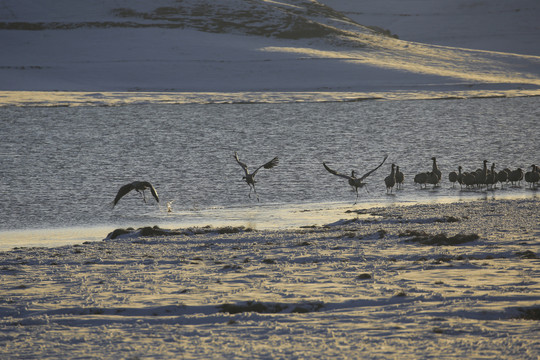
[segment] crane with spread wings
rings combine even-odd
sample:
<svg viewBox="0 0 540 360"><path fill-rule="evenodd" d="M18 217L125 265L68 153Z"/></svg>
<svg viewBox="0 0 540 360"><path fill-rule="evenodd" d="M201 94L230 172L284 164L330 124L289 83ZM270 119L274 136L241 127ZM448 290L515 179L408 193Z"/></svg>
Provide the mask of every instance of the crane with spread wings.
<svg viewBox="0 0 540 360"><path fill-rule="evenodd" d="M124 185L120 188L115 198L112 203L112 208L118 203L121 198L131 191L134 190L142 194L144 202L146 203L145 190L149 188L152 195L159 204L159 198L157 193L155 189L151 183L146 181L134 181L134 182Z"/></svg>
<svg viewBox="0 0 540 360"><path fill-rule="evenodd" d="M242 168L244 171L245 175L243 178L250 187L250 191L248 196L251 198L251 191L253 190L257 198L257 201L259 201L259 197L256 191L255 186L256 181L255 180L255 176L259 170L263 168L266 169L270 169L278 165L279 162L278 157L274 157L273 159L266 163L260 166L252 172L250 173L247 166L244 162L240 161L236 151L233 156L237 162Z"/></svg>
<svg viewBox="0 0 540 360"><path fill-rule="evenodd" d="M356 195L355 205L357 203L358 195L358 189L363 187L365 184L363 181L370 175L382 166L387 159L388 155L386 155L383 160L378 166L359 177L356 176L356 173L353 169L350 176L345 174L340 173L330 168L323 161L323 165L327 171L334 175L341 177L347 180L349 185L355 189Z"/></svg>

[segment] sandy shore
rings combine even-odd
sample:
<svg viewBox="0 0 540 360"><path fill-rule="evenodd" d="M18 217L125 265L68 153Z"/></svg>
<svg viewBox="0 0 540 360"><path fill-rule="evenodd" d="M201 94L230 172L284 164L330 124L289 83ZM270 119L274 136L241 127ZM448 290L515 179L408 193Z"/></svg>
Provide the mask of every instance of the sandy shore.
<svg viewBox="0 0 540 360"><path fill-rule="evenodd" d="M540 242L539 200L535 197L521 200L492 200L428 205L392 206L362 210L358 217L322 226L280 231L251 231L245 228L195 229L178 229L175 235L143 236L137 232L102 241L54 248L18 248L0 253L0 359L83 358L137 359L148 358L274 358L462 358L537 359L539 353L540 269L538 257Z"/></svg>

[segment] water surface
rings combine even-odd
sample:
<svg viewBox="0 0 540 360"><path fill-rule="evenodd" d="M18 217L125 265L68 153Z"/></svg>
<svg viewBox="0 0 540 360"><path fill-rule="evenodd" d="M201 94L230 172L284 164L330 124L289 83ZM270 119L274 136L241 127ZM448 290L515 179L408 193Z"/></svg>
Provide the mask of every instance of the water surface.
<svg viewBox="0 0 540 360"><path fill-rule="evenodd" d="M3 130L0 135L0 185L1 237L13 239L12 230L91 228L99 229L132 226L160 225L177 227L204 224L243 224L260 228L290 227L320 223L341 216L343 208L353 208L354 194L344 180L328 173L322 166L323 161L340 172L348 173L352 170L363 173L374 167L388 154L387 163L366 180L366 189L361 189L358 207L374 204L405 204L420 201L435 201L537 195L525 185L489 191L462 191L448 182L447 174L461 165L466 171L481 167L483 159L496 163L496 169L521 167L525 170L538 160L540 152L536 134L540 134L538 97L448 100L377 101L304 103L197 104L52 107L0 107ZM261 202L248 198L249 189L242 179L242 171L232 156L236 150L243 161L254 168L278 155L281 163L275 169L259 171L257 186ZM127 194L113 210L110 205L119 187L135 180L147 180L154 184L162 202L157 206L151 198L146 205L136 193ZM411 180L417 172L431 170L431 156L436 156L444 180L439 188L418 189ZM383 180L389 173L392 162L399 165L406 177L404 189L387 196ZM173 211L169 214L165 204L171 201Z"/></svg>

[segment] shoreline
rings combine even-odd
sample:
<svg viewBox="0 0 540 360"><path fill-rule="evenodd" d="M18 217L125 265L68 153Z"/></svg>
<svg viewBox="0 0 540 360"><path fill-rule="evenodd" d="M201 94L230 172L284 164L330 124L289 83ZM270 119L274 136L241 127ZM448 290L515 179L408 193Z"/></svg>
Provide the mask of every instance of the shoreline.
<svg viewBox="0 0 540 360"><path fill-rule="evenodd" d="M90 241L98 242L106 238L108 234L116 229L152 227L157 226L162 229L169 230L209 227L213 228L226 227L242 227L252 228L257 231L292 231L308 227L321 226L336 222L349 220L357 214L367 214L371 211L388 208L429 205L458 204L491 201L515 201L528 200L539 201L536 192L532 194L508 194L489 197L489 192L469 194L474 196L460 197L462 196L442 197L431 199L400 200L396 202L389 198L387 202L375 201L361 202L354 206L345 202L287 204L259 204L255 207L215 208L196 210L184 210L174 213L175 219L158 222L133 224L96 224L84 226L31 228L25 229L12 229L0 230L3 240L0 246L0 251L10 251L14 248L42 247L51 248L62 246L79 244Z"/></svg>

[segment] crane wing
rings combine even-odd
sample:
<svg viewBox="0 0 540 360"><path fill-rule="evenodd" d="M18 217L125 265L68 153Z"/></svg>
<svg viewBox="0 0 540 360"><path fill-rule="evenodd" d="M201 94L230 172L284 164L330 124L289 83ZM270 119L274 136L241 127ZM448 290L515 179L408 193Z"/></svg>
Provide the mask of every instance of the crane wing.
<svg viewBox="0 0 540 360"><path fill-rule="evenodd" d="M159 198L157 192L153 186L150 182L144 182L144 185L148 188L149 188L151 193L157 202L159 203Z"/></svg>
<svg viewBox="0 0 540 360"><path fill-rule="evenodd" d="M274 157L272 160L263 165L264 168L266 169L270 169L278 165L279 161L278 157Z"/></svg>
<svg viewBox="0 0 540 360"><path fill-rule="evenodd" d="M252 175L255 176L256 173L262 168L266 169L270 169L278 165L279 161L278 157L274 157L272 160L259 167L254 171Z"/></svg>
<svg viewBox="0 0 540 360"><path fill-rule="evenodd" d="M234 157L238 164L242 167L244 171L246 176L250 173L248 173L248 168L246 164L240 161L238 157L237 152L235 152L234 155Z"/></svg>
<svg viewBox="0 0 540 360"><path fill-rule="evenodd" d="M382 166L386 160L388 156L389 155L385 155L385 156L382 162L375 168L371 170L365 174L360 178L358 179L361 181L368 177L371 174Z"/></svg>
<svg viewBox="0 0 540 360"><path fill-rule="evenodd" d="M338 171L333 170L330 168L323 162L323 165L327 171L334 175L344 178L348 180L351 180L352 178L353 177L343 174L336 172Z"/></svg>
<svg viewBox="0 0 540 360"><path fill-rule="evenodd" d="M124 185L120 188L114 200L113 201L113 207L116 205L121 198L132 190L134 189L134 184L132 183Z"/></svg>

